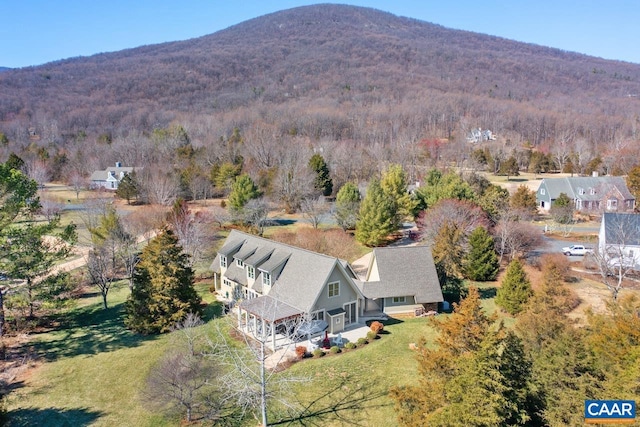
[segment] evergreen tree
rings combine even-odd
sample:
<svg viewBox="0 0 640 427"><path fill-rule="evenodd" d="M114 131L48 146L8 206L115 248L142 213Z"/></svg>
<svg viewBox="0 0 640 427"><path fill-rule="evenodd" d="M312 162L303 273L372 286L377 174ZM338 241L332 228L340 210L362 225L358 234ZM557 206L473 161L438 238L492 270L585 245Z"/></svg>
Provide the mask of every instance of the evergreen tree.
<svg viewBox="0 0 640 427"><path fill-rule="evenodd" d="M335 211L334 215L339 226L346 230L354 229L356 225L361 199L361 195L356 185L351 182L347 182L339 190L336 197Z"/></svg>
<svg viewBox="0 0 640 427"><path fill-rule="evenodd" d="M464 256L463 242L464 238L464 233L454 221L446 220L442 225L434 239L432 250L434 262L442 268L446 277L462 277L461 267Z"/></svg>
<svg viewBox="0 0 640 427"><path fill-rule="evenodd" d="M372 179L367 190L365 197L360 206L359 219L356 224L356 231L355 236L357 241L367 246L378 246L385 242L388 236L397 229L394 220L394 211L393 204L383 192L380 183L377 179Z"/></svg>
<svg viewBox="0 0 640 427"><path fill-rule="evenodd" d="M183 251L176 237L170 229L164 229L160 234L150 241L143 251L133 279L134 287L126 303L126 312L125 323L127 327L139 333L148 334L167 332L190 313L199 314L201 310L200 305L200 299L193 286L194 278L194 273L188 262L188 257Z"/></svg>
<svg viewBox="0 0 640 427"><path fill-rule="evenodd" d="M510 197L510 206L515 209L519 209L528 214L534 216L537 212L537 207L536 192L523 185L520 185L514 194Z"/></svg>
<svg viewBox="0 0 640 427"><path fill-rule="evenodd" d="M407 185L407 179L406 174L401 165L397 164L392 164L383 172L380 184L383 192L389 199L393 203L396 226L400 226L403 218L414 215L414 211L416 208L416 203L408 192Z"/></svg>
<svg viewBox="0 0 640 427"><path fill-rule="evenodd" d="M500 175L507 175L507 180L508 182L511 176L519 176L519 166L517 160L514 156L510 156L509 158L500 165Z"/></svg>
<svg viewBox="0 0 640 427"><path fill-rule="evenodd" d="M473 201L476 197L474 190L460 175L454 172L448 172L444 174L434 169L428 172L425 184L416 190L417 204L419 209L426 209L437 204L440 200L447 199L468 200Z"/></svg>
<svg viewBox="0 0 640 427"><path fill-rule="evenodd" d="M533 295L531 285L520 261L514 258L507 268L506 274L499 289L498 289L495 302L510 314L517 314L523 310L530 297Z"/></svg>
<svg viewBox="0 0 640 427"><path fill-rule="evenodd" d="M489 281L495 279L499 271L499 264L498 257L495 250L495 243L492 237L484 227L478 227L469 235L469 250L464 261L464 270L465 276L469 279L479 281Z"/></svg>
<svg viewBox="0 0 640 427"><path fill-rule="evenodd" d="M553 220L559 224L570 224L573 220L573 201L564 193L560 193L557 199L554 200L549 212L553 218Z"/></svg>
<svg viewBox="0 0 640 427"><path fill-rule="evenodd" d="M260 193L255 183L248 174L243 174L237 177L236 177L231 189L228 200L231 211L235 214L241 214L245 205L247 204L249 200L260 197Z"/></svg>
<svg viewBox="0 0 640 427"><path fill-rule="evenodd" d="M324 196L331 196L333 189L333 184L328 166L324 158L320 154L316 153L309 159L309 167L313 170L316 175L314 181L314 188L320 192Z"/></svg>
<svg viewBox="0 0 640 427"><path fill-rule="evenodd" d="M626 178L626 183L628 188L633 195L636 199L636 201L640 200L640 165L637 165L630 169Z"/></svg>
<svg viewBox="0 0 640 427"><path fill-rule="evenodd" d="M130 204L131 200L137 198L140 194L140 190L139 185L135 171L132 172L125 175L119 183L115 193L117 197L127 200L127 204Z"/></svg>

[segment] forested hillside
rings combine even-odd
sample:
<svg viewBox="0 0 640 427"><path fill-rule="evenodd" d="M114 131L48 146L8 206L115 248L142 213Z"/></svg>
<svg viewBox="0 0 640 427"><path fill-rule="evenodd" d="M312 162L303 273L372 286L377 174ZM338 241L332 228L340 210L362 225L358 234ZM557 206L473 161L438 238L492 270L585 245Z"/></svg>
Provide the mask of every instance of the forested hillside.
<svg viewBox="0 0 640 427"><path fill-rule="evenodd" d="M608 172L615 165L622 165L623 174L630 166L619 160L635 157L640 117L640 65L602 59L474 33L460 31L367 8L326 4L291 9L253 19L204 37L67 60L0 73L0 130L8 140L2 156L27 149L70 157L81 148L85 155L99 142L128 141L177 124L185 130L193 147L210 147L239 129L245 143L241 155L248 159L265 141L297 139L309 146L381 147L408 158L418 156L406 151L420 141L450 140L451 144L429 153L430 157L463 163L471 154L465 137L474 128L490 129L498 138L491 151L508 153L523 146L548 152L560 148L558 169L562 169L571 153L579 153L580 172L590 160L599 155ZM131 153L110 154L110 150L101 147L95 155L105 157L78 161L92 169L120 159L129 164L146 161ZM269 167L273 160L253 159ZM406 165L405 158L391 159Z"/></svg>

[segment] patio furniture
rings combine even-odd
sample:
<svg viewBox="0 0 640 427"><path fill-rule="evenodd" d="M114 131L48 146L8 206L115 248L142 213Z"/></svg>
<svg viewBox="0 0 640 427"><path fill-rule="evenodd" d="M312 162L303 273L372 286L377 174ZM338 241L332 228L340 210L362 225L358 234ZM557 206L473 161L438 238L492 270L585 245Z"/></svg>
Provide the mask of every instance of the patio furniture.
<svg viewBox="0 0 640 427"><path fill-rule="evenodd" d="M340 346L341 346L344 344L342 336L340 332L334 339L333 341L335 345Z"/></svg>

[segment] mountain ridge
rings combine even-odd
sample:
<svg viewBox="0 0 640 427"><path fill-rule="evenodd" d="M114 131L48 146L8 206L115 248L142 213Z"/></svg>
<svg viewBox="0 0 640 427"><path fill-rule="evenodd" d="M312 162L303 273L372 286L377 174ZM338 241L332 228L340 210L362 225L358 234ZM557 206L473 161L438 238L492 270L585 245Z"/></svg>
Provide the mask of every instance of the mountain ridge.
<svg viewBox="0 0 640 427"><path fill-rule="evenodd" d="M435 96L448 97L452 103L469 102L508 103L524 110L532 108L559 115L571 108L586 116L578 121L582 127L603 110L616 121L621 119L625 96L640 92L640 65L591 57L587 55L460 30L452 30L441 26L364 7L322 4L284 10L248 20L208 35L187 40L150 45L84 57L66 59L38 66L4 72L0 78L0 90L5 94L0 102L0 125L24 120L37 114L54 118L70 134L84 128L90 133L113 132L128 127L147 129L183 118L214 114L262 104L279 106L304 101L310 106L317 101L360 104L366 106L407 102ZM457 114L478 121L482 109L463 107ZM439 136L449 137L452 132L441 132ZM496 111L488 122L496 122ZM632 112L639 106L634 102Z"/></svg>

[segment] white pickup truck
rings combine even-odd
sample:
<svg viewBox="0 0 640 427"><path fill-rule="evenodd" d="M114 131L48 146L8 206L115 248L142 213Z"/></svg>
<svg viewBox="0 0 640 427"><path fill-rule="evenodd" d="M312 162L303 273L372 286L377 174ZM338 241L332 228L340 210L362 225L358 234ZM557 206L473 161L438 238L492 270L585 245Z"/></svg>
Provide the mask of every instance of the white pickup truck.
<svg viewBox="0 0 640 427"><path fill-rule="evenodd" d="M592 250L591 248L587 248L583 245L573 245L571 246L562 248L562 253L568 256L583 256L588 253L593 251Z"/></svg>

